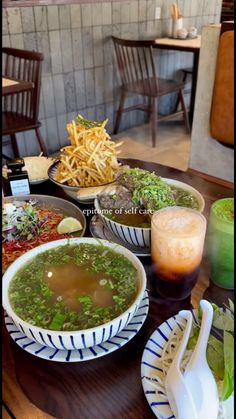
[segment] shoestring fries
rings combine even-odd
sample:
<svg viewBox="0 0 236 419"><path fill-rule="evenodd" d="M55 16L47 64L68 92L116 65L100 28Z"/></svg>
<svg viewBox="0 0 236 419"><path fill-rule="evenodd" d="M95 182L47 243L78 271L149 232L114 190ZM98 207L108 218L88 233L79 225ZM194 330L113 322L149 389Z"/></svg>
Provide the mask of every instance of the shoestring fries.
<svg viewBox="0 0 236 419"><path fill-rule="evenodd" d="M110 140L110 137L105 128L108 120L107 119L95 127L89 128L81 123L77 124L74 120L67 124L67 128L70 145L61 149L60 160L55 177L58 182L65 183L70 186L87 187L102 185L114 181L121 163L117 162L117 157L120 152L119 148L123 142L116 143Z"/></svg>

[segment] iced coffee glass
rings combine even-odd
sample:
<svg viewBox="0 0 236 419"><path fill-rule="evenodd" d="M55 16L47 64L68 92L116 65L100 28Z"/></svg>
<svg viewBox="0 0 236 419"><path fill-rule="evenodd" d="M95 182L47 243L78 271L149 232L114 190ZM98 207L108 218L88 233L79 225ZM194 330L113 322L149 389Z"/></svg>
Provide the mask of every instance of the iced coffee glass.
<svg viewBox="0 0 236 419"><path fill-rule="evenodd" d="M187 298L190 294L197 281L204 247L204 243L206 231L206 219L202 214L195 210L183 207L168 207L155 212L152 216L151 229L151 251L152 259L156 275L156 289L161 296L171 300L181 300Z"/></svg>

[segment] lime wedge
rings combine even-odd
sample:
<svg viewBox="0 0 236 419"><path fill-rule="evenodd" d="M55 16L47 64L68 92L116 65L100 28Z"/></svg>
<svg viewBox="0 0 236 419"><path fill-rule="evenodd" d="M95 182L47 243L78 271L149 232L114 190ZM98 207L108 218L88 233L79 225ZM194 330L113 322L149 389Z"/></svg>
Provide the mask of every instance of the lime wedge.
<svg viewBox="0 0 236 419"><path fill-rule="evenodd" d="M57 232L60 234L72 233L82 229L82 224L75 218L71 217L67 217L63 219L62 219L58 225L57 228Z"/></svg>

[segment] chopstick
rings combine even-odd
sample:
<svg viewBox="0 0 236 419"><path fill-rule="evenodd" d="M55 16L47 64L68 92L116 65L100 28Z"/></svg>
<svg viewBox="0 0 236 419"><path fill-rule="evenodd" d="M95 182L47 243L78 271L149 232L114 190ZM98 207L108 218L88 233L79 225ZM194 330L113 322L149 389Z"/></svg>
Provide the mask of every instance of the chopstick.
<svg viewBox="0 0 236 419"><path fill-rule="evenodd" d="M172 19L176 20L180 18L181 16L180 10L176 3L173 3L171 6L171 15Z"/></svg>
<svg viewBox="0 0 236 419"><path fill-rule="evenodd" d="M178 18L178 8L176 3L173 4L174 10L174 19L177 20Z"/></svg>

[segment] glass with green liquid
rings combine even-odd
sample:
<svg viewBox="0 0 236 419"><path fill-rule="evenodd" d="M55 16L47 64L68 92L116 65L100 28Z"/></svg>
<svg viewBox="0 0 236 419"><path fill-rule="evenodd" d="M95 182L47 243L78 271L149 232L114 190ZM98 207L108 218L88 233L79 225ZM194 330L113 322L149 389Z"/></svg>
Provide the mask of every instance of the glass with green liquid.
<svg viewBox="0 0 236 419"><path fill-rule="evenodd" d="M234 289L234 198L226 198L215 201L211 208L208 228L207 239L208 256L210 260L211 270L210 279L211 277L211 281L220 287L227 289Z"/></svg>

